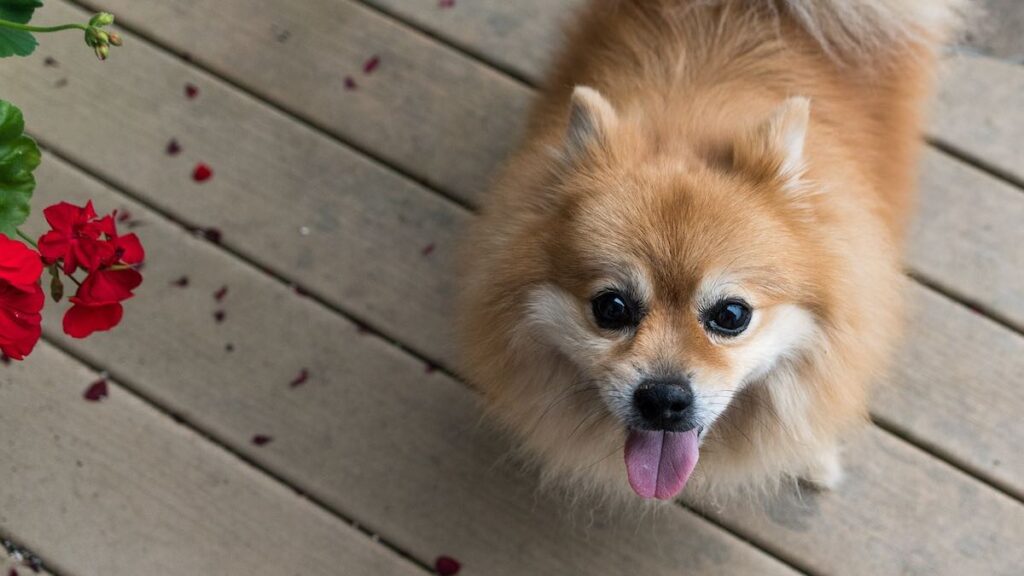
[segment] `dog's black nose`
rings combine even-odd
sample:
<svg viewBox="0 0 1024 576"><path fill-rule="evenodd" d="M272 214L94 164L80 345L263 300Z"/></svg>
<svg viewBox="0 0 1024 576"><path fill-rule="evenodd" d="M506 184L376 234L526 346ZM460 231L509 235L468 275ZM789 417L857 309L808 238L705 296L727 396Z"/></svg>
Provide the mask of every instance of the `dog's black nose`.
<svg viewBox="0 0 1024 576"><path fill-rule="evenodd" d="M676 431L684 431L693 427L687 410L693 402L693 393L689 382L682 380L646 380L639 385L634 394L634 404L645 424L652 429Z"/></svg>

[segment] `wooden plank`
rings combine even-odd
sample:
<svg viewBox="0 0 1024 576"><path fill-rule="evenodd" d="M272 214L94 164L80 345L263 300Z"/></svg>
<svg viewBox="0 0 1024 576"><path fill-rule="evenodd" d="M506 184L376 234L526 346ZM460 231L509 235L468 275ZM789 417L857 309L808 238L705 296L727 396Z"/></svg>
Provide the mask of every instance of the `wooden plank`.
<svg viewBox="0 0 1024 576"><path fill-rule="evenodd" d="M434 2L409 2L405 0L359 0L364 3L426 31L479 58L534 83L539 82L551 59L564 25L570 20L575 9L584 4L584 0L520 0L513 2L490 0L457 3L447 9Z"/></svg>
<svg viewBox="0 0 1024 576"><path fill-rule="evenodd" d="M908 249L907 262L916 273L933 281L947 290L998 314L1019 330L1024 331L1024 300L1021 293L1024 281L1024 194L1019 190L965 164L951 161L942 151L930 150L925 156L922 166L922 182L918 210Z"/></svg>
<svg viewBox="0 0 1024 576"><path fill-rule="evenodd" d="M81 395L99 376L43 342L27 362L0 368L0 399L5 411L0 423L0 466L4 480L0 485L0 524L25 546L46 558L55 571L69 575L212 574L225 575L280 574L338 574L339 569L353 573L411 575L425 572L324 511L185 428L110 382L109 397L98 403L86 402Z"/></svg>
<svg viewBox="0 0 1024 576"><path fill-rule="evenodd" d="M913 574L962 576L966 574L1016 576L1024 562L1024 507L1009 498L980 487L973 479L875 429L871 429L847 449L848 477L838 492L818 494L809 491L783 500L735 508L716 516L736 531L782 555L797 558L811 573L845 575Z"/></svg>
<svg viewBox="0 0 1024 576"><path fill-rule="evenodd" d="M234 82L391 163L402 166L404 171L466 200L487 187L493 166L501 160L517 139L530 92L509 78L458 55L455 51L416 33L356 3L330 0L283 3L276 0L191 0L187 2L145 2L107 0L102 5L123 20L162 40ZM376 55L380 65L370 74L362 73L363 64ZM346 77L352 77L359 88L346 89ZM164 96L181 92L181 86L173 86Z"/></svg>
<svg viewBox="0 0 1024 576"><path fill-rule="evenodd" d="M982 56L959 54L948 59L942 72L928 135L945 146L975 160L980 164L1015 181L1024 186L1024 149L1019 145L1024 139L1024 67L1010 63Z"/></svg>
<svg viewBox="0 0 1024 576"><path fill-rule="evenodd" d="M909 281L906 288L909 307L906 336L901 351L895 356L891 375L879 389L872 403L872 414L887 426L945 456L1024 500L1024 460L1018 442L1024 437L1024 420L1020 416L1020 407L1024 405L1024 388L1018 385L1024 375L1024 338L969 309L952 304L948 299Z"/></svg>
<svg viewBox="0 0 1024 576"><path fill-rule="evenodd" d="M7 85L29 113L30 125L54 142L59 142L72 157L184 220L219 225L225 232L225 243L254 260L305 285L334 305L348 310L440 362L454 363L450 344L454 231L468 220L468 215L433 195L359 159L345 149L302 128L216 82L192 72L135 41L113 79L99 87L75 77L80 94L71 94L49 87L62 71L10 62L2 71L17 70L19 81ZM927 333L908 341L916 357L929 358L934 371L908 370L897 393L918 394L913 405L926 412L949 414L949 399L963 381L943 378L938 384L929 374L966 374L965 366L999 366L1000 373L1018 374L1021 356L999 352L1000 347L968 345L971 341L993 341L982 320L966 322L954 333L938 335ZM1002 473L993 462L1013 472L1024 463L1012 435L994 434L976 447L969 444L973 437L952 438L939 418L916 418L911 436L932 441L942 452L994 479L1006 479L1014 493L1024 494L1024 476ZM182 135L189 161L208 159L219 170L213 180L197 188L187 180L188 163L162 155L169 125ZM995 405L991 396L969 395L963 398L972 413L1020 413L1021 403ZM203 98L193 102L166 100L167 90L179 88L186 80L201 81ZM118 138L101 147L92 145L94 135L112 125L120 126ZM958 306L940 297L933 318L956 317ZM300 239L298 228L335 215L337 220ZM962 356L945 354L948 336L971 354ZM118 101L117 110L90 110L92 101ZM949 242L972 242L972 236L937 235ZM436 240L436 251L424 258L421 249ZM1015 351L1021 343L1011 334L1006 347ZM133 170L123 170L123 158L132 158ZM941 244L935 253L959 250Z"/></svg>
<svg viewBox="0 0 1024 576"><path fill-rule="evenodd" d="M40 202L66 196L79 202L92 197L102 209L128 208L148 250L145 281L118 330L82 341L68 339L59 333L59 316L50 313L45 332L93 363L110 367L112 373L208 433L428 564L439 554L450 554L464 563L467 572L493 575L623 573L675 574L684 563L696 574L747 573L782 575L794 573L770 557L688 511L673 507L641 523L635 516L603 513L595 520L582 507L575 512L558 498L535 494L536 480L505 461L508 446L481 431L473 393L440 372L427 372L423 364L378 337L362 334L356 326L147 210L103 188L50 156L40 170ZM308 370L309 380L298 388L289 385L302 368ZM250 443L254 434L266 434L274 440L260 448ZM220 304L212 294L225 285L229 290ZM191 280L184 289L171 283L184 274ZM217 308L227 312L222 323L212 317Z"/></svg>

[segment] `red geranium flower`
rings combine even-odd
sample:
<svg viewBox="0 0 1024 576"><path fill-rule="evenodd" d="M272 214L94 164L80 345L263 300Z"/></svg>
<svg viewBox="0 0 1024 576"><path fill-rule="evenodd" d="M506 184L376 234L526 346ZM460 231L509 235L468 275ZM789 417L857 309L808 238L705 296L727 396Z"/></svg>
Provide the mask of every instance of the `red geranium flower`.
<svg viewBox="0 0 1024 576"><path fill-rule="evenodd" d="M112 237L116 235L113 219L108 216L98 220L90 200L83 208L63 201L44 209L44 215L52 230L41 237L38 242L39 251L46 263L51 264L63 258L63 269L66 274L72 274L80 267L90 271L97 269L103 263L113 259L115 246L101 238L102 233Z"/></svg>
<svg viewBox="0 0 1024 576"><path fill-rule="evenodd" d="M0 349L6 356L19 361L30 353L41 334L41 317L39 313L43 307L44 297L39 281L43 269L39 254L31 250L21 243L0 234Z"/></svg>

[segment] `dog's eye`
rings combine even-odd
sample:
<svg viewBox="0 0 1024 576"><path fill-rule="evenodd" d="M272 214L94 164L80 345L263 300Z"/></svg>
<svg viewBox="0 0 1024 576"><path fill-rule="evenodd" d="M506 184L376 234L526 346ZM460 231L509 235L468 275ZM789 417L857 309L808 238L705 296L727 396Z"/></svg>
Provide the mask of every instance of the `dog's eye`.
<svg viewBox="0 0 1024 576"><path fill-rule="evenodd" d="M636 306L625 296L619 293L608 291L599 294L592 299L592 308L595 319L599 327L609 330L619 330L624 328L636 326L639 321L639 315Z"/></svg>
<svg viewBox="0 0 1024 576"><path fill-rule="evenodd" d="M724 336L735 336L743 332L749 324L751 317L751 310L745 302L738 300L723 300L710 309L706 315L705 323L709 330Z"/></svg>

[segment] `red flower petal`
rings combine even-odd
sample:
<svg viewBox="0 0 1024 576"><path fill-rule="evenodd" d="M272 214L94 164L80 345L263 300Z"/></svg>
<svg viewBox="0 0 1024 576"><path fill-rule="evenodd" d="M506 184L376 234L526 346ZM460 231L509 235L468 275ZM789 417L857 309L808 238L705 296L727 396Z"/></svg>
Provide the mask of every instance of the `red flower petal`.
<svg viewBox="0 0 1024 576"><path fill-rule="evenodd" d="M290 383L290 387L294 388L306 383L309 377L309 371L304 367Z"/></svg>
<svg viewBox="0 0 1024 576"><path fill-rule="evenodd" d="M364 63L363 68L363 72L366 74L370 74L374 72L378 67L380 63L380 59L378 55L374 55Z"/></svg>
<svg viewBox="0 0 1024 576"><path fill-rule="evenodd" d="M269 436L261 434L257 434L252 437L252 443L257 446L263 446L271 442L273 438Z"/></svg>
<svg viewBox="0 0 1024 576"><path fill-rule="evenodd" d="M38 282L39 278L42 273L43 265L39 254L20 242L8 238L0 233L0 282L5 282L18 287L27 286Z"/></svg>
<svg viewBox="0 0 1024 576"><path fill-rule="evenodd" d="M189 99L193 99L198 96L199 90L197 86L191 83L186 83L184 89L185 96Z"/></svg>
<svg viewBox="0 0 1024 576"><path fill-rule="evenodd" d="M179 287L187 287L189 284L189 278L186 276L181 276L181 277L171 282L172 285Z"/></svg>
<svg viewBox="0 0 1024 576"><path fill-rule="evenodd" d="M120 302L133 296L132 291L142 283L142 275L134 269L104 269L90 273L82 283L71 300L75 303L87 305L100 305Z"/></svg>
<svg viewBox="0 0 1024 576"><path fill-rule="evenodd" d="M346 76L344 79L344 86L346 90L354 90L358 88L358 86L354 79L350 76Z"/></svg>
<svg viewBox="0 0 1024 576"><path fill-rule="evenodd" d="M440 576L453 576L459 573L461 569L461 564L456 560L448 556L439 556L435 561L435 569Z"/></svg>
<svg viewBox="0 0 1024 576"><path fill-rule="evenodd" d="M97 331L104 331L114 327L121 321L123 314L123 307L118 303L95 306L90 306L75 303L65 314L63 321L63 328L65 333L74 338L84 338Z"/></svg>
<svg viewBox="0 0 1024 576"><path fill-rule="evenodd" d="M132 265L137 264L143 261L145 257L145 252L136 234L132 233L127 235L117 237L115 241L115 251L119 256L119 260L126 264Z"/></svg>
<svg viewBox="0 0 1024 576"><path fill-rule="evenodd" d="M91 402L97 402L108 396L108 388L106 380L101 378L89 386L83 394L84 399Z"/></svg>
<svg viewBox="0 0 1024 576"><path fill-rule="evenodd" d="M200 162L195 167L192 174L193 180L197 182L204 182L208 180L212 177L213 173L212 169L207 164Z"/></svg>
<svg viewBox="0 0 1024 576"><path fill-rule="evenodd" d="M214 293L214 299L218 302L222 301L228 293L228 286L223 286Z"/></svg>

